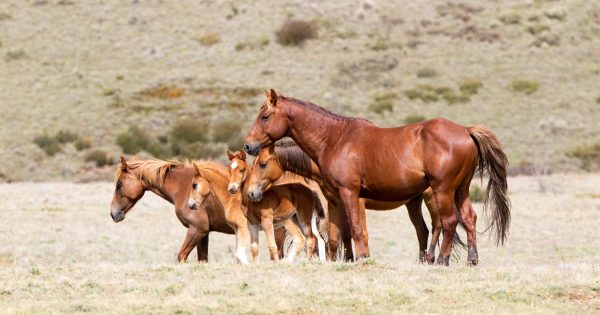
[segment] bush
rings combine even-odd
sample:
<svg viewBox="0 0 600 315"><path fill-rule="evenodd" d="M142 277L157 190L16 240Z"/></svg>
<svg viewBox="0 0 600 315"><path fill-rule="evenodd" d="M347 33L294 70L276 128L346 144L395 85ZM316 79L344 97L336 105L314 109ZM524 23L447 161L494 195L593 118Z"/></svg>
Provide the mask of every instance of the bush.
<svg viewBox="0 0 600 315"><path fill-rule="evenodd" d="M434 77L438 75L438 73L435 69L429 68L421 68L423 69L419 69L416 73L416 76L419 78L429 78Z"/></svg>
<svg viewBox="0 0 600 315"><path fill-rule="evenodd" d="M91 147L93 142L93 139L89 137L86 137L82 138L78 138L75 142L74 144L76 149L79 151L81 151L87 149Z"/></svg>
<svg viewBox="0 0 600 315"><path fill-rule="evenodd" d="M369 106L369 110L376 113L380 114L386 111L392 112L393 108L394 102L397 96L395 93L387 93L380 95L376 96L372 102Z"/></svg>
<svg viewBox="0 0 600 315"><path fill-rule="evenodd" d="M548 30L550 30L550 27L546 25L542 24L533 24L535 25L531 25L526 28L527 32L533 35L536 35Z"/></svg>
<svg viewBox="0 0 600 315"><path fill-rule="evenodd" d="M112 165L113 163L113 159L108 156L107 152L100 150L94 150L85 154L84 160L87 162L94 162L97 167L102 167L108 165Z"/></svg>
<svg viewBox="0 0 600 315"><path fill-rule="evenodd" d="M599 104L600 104L600 95L598 95L598 97L596 99L596 103Z"/></svg>
<svg viewBox="0 0 600 315"><path fill-rule="evenodd" d="M533 93L538 90L540 84L536 81L530 80L514 80L512 83L512 89L517 92L525 93L525 94L529 95Z"/></svg>
<svg viewBox="0 0 600 315"><path fill-rule="evenodd" d="M519 24L521 20L521 18L517 11L508 11L504 12L498 16L498 18L502 23L507 24Z"/></svg>
<svg viewBox="0 0 600 315"><path fill-rule="evenodd" d="M426 120L426 117L425 117L421 115L409 115L405 117L404 122L405 124L409 124L416 123Z"/></svg>
<svg viewBox="0 0 600 315"><path fill-rule="evenodd" d="M21 50L15 50L9 51L5 53L5 61L11 61L26 58L27 56L26 52L25 51L20 49Z"/></svg>
<svg viewBox="0 0 600 315"><path fill-rule="evenodd" d="M470 187L469 195L472 202L479 203L483 202L485 199L485 194L484 190L480 187L476 185Z"/></svg>
<svg viewBox="0 0 600 315"><path fill-rule="evenodd" d="M151 141L150 136L142 129L136 126L132 126L125 132L118 135L116 142L122 149L124 153L129 154L134 154L139 152L148 148Z"/></svg>
<svg viewBox="0 0 600 315"><path fill-rule="evenodd" d="M435 102L442 98L449 104L461 103L469 101L469 96L462 94L458 94L452 89L448 87L440 86L422 85L418 85L416 88L405 90L404 93L410 100L419 99L427 103L431 102Z"/></svg>
<svg viewBox="0 0 600 315"><path fill-rule="evenodd" d="M171 128L170 134L172 141L177 142L181 141L186 143L201 142L208 140L209 127L208 124L201 119L188 118L177 121Z"/></svg>
<svg viewBox="0 0 600 315"><path fill-rule="evenodd" d="M49 156L54 156L54 155L62 150L61 144L53 137L47 136L48 135L44 135L36 137L33 141L33 142Z"/></svg>
<svg viewBox="0 0 600 315"><path fill-rule="evenodd" d="M300 46L307 40L316 38L318 34L318 28L315 22L308 21L302 20L287 20L280 29L280 30L276 32L277 41L282 45L287 46Z"/></svg>
<svg viewBox="0 0 600 315"><path fill-rule="evenodd" d="M592 170L594 166L600 166L600 143L597 143L593 145L584 146L580 146L566 154L571 157L578 158L582 163L582 168L589 171Z"/></svg>
<svg viewBox="0 0 600 315"><path fill-rule="evenodd" d="M78 139L78 135L68 130L61 130L55 135L55 139L60 143L63 144L72 142Z"/></svg>
<svg viewBox="0 0 600 315"><path fill-rule="evenodd" d="M460 91L466 95L474 95L478 93L478 91L483 85L481 81L477 79L465 79L459 83L459 87Z"/></svg>
<svg viewBox="0 0 600 315"><path fill-rule="evenodd" d="M211 46L213 45L221 42L221 38L220 34L216 33L209 33L197 39L198 42L205 46Z"/></svg>
<svg viewBox="0 0 600 315"><path fill-rule="evenodd" d="M213 141L216 142L228 143L228 148L237 150L242 147L243 142L243 138L241 134L241 128L239 122L234 120L228 119L229 120L224 120L217 123L213 126Z"/></svg>

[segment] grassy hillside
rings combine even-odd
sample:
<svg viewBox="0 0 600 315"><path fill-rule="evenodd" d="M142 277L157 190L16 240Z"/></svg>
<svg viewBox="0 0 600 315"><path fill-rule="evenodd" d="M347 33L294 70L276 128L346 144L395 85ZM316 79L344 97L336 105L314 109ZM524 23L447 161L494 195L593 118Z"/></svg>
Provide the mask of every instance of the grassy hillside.
<svg viewBox="0 0 600 315"><path fill-rule="evenodd" d="M313 101L341 114L365 117L380 125L391 126L426 118L443 116L463 124L483 124L493 129L503 142L512 164L527 172L595 170L600 165L600 3L593 1L470 2L358 1L338 1L329 4L318 1L256 1L251 4L241 1L80 1L50 0L25 1L9 0L0 2L0 180L96 179L109 178L110 170L94 167L95 156L106 154L113 160L122 152L116 137L136 126L147 134L150 144L143 148L155 155L219 156L227 146L235 146L253 120L265 88L275 88L283 94ZM306 20L317 29L317 36L298 46L280 44L275 32L289 19ZM189 133L192 119L204 133L187 142L176 140L177 135ZM52 140L61 129L77 135L61 144Z"/></svg>

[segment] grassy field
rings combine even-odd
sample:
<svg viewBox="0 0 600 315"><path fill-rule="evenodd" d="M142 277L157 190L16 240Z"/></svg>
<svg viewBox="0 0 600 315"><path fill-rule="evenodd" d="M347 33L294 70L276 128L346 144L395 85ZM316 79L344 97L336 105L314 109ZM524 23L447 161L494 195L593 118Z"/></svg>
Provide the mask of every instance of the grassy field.
<svg viewBox="0 0 600 315"><path fill-rule="evenodd" d="M215 133L227 126L234 137L244 135L267 88L274 88L283 94L313 101L341 114L361 116L383 126L399 125L417 118L446 117L463 124L483 124L493 129L504 144L513 166L526 165L537 170L579 171L581 167L598 169L600 142L600 67L597 50L600 45L600 3L596 1L465 1L461 2L393 1L254 1L250 4L243 1L32 1L10 0L0 2L0 148L0 181L109 179L110 172L96 169L84 159L89 150L103 149L114 159L122 152L115 139L134 124L165 140L171 128L184 117L209 126L207 141L215 141ZM275 34L287 19L305 19L318 27L318 37L298 47L280 45ZM64 129L91 141L92 148L78 151L71 142L64 145L51 157L32 142L41 135L52 136ZM193 152L206 156L222 156L223 145L204 147ZM594 161L588 166L568 153L582 147Z"/></svg>
<svg viewBox="0 0 600 315"><path fill-rule="evenodd" d="M479 313L600 313L600 233L597 226L600 203L600 176L594 174L510 178L509 187L513 208L513 221L507 246L497 248L484 236L479 237L481 265L474 268L465 266L465 253L449 267L425 266L416 263L417 251L416 238L404 208L394 211L368 214L372 259L358 263L320 263L301 260L294 264L267 262L265 242L261 243L262 262L258 265L240 266L233 262L234 236L211 234L209 265L201 265L193 261L186 264L176 264L176 254L185 232L175 217L169 204L149 192L120 224L113 223L108 214L113 185L103 182L82 184L64 183L17 183L0 185L0 306L2 313L202 313L460 313L468 311ZM480 212L479 230L486 226ZM475 205L479 213L482 205Z"/></svg>

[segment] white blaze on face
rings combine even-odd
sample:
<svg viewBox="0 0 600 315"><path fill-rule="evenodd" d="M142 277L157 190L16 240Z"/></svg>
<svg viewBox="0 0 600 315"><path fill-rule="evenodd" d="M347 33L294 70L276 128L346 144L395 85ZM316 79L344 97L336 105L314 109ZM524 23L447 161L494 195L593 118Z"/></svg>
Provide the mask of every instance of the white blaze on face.
<svg viewBox="0 0 600 315"><path fill-rule="evenodd" d="M238 164L237 161L234 161L231 165L231 169L233 169L233 170L237 168Z"/></svg>

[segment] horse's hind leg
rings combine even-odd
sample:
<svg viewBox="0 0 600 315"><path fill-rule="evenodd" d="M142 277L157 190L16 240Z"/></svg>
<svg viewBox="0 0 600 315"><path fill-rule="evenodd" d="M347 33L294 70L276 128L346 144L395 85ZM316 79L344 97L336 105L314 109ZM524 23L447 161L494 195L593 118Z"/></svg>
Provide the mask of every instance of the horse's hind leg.
<svg viewBox="0 0 600 315"><path fill-rule="evenodd" d="M287 261L293 262L296 256L297 256L301 253L305 246L305 239L302 231L297 222L294 222L293 218L284 221L284 226L287 231L293 238L293 244L291 249L288 253Z"/></svg>
<svg viewBox="0 0 600 315"><path fill-rule="evenodd" d="M266 237L271 260L275 261L279 261L279 258L277 246L274 233L273 214L272 208L267 211L263 211L263 214L261 216L261 225L265 233Z"/></svg>
<svg viewBox="0 0 600 315"><path fill-rule="evenodd" d="M428 235L429 231L423 218L421 207L423 196L418 196L411 200L406 204L408 211L409 217L412 223L415 228L419 245L419 262L425 262L425 258L427 246Z"/></svg>
<svg viewBox="0 0 600 315"><path fill-rule="evenodd" d="M190 225L186 234L186 236L178 254L178 261L181 263L187 262L187 259L190 253L193 249L200 241L204 237L209 234L207 232L203 232L199 231L195 226Z"/></svg>
<svg viewBox="0 0 600 315"><path fill-rule="evenodd" d="M328 243L328 261L336 261L338 252L339 245L342 234L343 223L340 216L340 210L336 205L331 202L328 202L329 218L329 227L328 232L329 236Z"/></svg>
<svg viewBox="0 0 600 315"><path fill-rule="evenodd" d="M208 254L209 238L209 234L207 234L204 238L203 237L197 245L197 251L198 261L202 263L207 263L208 261Z"/></svg>
<svg viewBox="0 0 600 315"><path fill-rule="evenodd" d="M476 238L476 224L477 216L473 209L469 195L469 191L471 176L465 179L457 191L456 196L456 205L459 210L464 225L463 225L467 235L468 251L468 255L467 260L470 265L478 265L478 258Z"/></svg>
<svg viewBox="0 0 600 315"><path fill-rule="evenodd" d="M429 248L427 252L425 260L430 264L433 264L435 261L435 250L439 240L439 237L442 231L442 225L433 191L430 187L423 194L424 201L429 211L431 219L432 229L432 237Z"/></svg>
<svg viewBox="0 0 600 315"><path fill-rule="evenodd" d="M313 233L312 226L313 228L312 222L313 216L315 212L315 198L311 195L304 197L307 199L302 199L298 200L296 207L296 212L300 227L306 240L306 254L308 259L313 259L317 243L316 238Z"/></svg>
<svg viewBox="0 0 600 315"><path fill-rule="evenodd" d="M438 264L449 265L449 261L452 248L452 244L456 230L458 219L454 210L455 205L454 202L455 189L447 188L440 180L432 183L432 186L441 219L443 234L443 239L439 255L437 261Z"/></svg>
<svg viewBox="0 0 600 315"><path fill-rule="evenodd" d="M258 243L259 239L259 227L254 224L249 223L248 221L248 229L250 236L251 251L252 255L253 263L257 263L258 261L259 247Z"/></svg>
<svg viewBox="0 0 600 315"><path fill-rule="evenodd" d="M359 199L359 209L361 217L361 219L362 233L365 246L366 254L369 258L370 252L368 242L369 237L368 234L368 229L367 224L366 213L365 200L363 199Z"/></svg>
<svg viewBox="0 0 600 315"><path fill-rule="evenodd" d="M284 246L285 242L286 232L285 228L279 228L275 229L275 239L278 250L278 253L279 259L283 259L285 255Z"/></svg>

